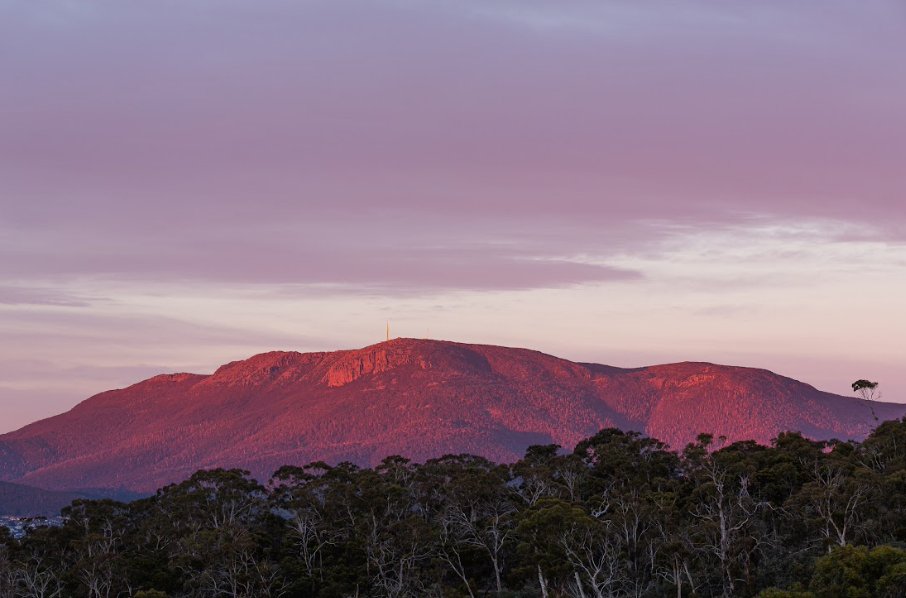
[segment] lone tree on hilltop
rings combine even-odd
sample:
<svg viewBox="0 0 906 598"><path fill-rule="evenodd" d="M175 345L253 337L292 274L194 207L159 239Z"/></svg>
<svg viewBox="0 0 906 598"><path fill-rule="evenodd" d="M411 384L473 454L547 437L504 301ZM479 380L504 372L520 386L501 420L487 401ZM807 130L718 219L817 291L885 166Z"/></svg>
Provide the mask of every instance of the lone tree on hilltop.
<svg viewBox="0 0 906 598"><path fill-rule="evenodd" d="M852 383L853 392L859 393L862 399L869 400L876 400L880 398L880 392L878 389L879 383L870 381L865 379L860 379Z"/></svg>
<svg viewBox="0 0 906 598"><path fill-rule="evenodd" d="M881 399L881 394L878 389L879 383L864 379L859 379L851 384L853 391L859 394L862 399L868 401L873 401ZM873 406L869 405L872 415L877 422L878 418L874 410Z"/></svg>

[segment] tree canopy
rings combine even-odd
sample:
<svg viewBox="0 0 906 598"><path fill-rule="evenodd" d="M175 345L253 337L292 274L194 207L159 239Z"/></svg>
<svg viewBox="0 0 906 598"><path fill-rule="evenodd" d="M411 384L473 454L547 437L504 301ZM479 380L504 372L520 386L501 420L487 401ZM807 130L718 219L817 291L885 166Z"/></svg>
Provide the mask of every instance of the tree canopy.
<svg viewBox="0 0 906 598"><path fill-rule="evenodd" d="M283 467L263 484L241 470L206 470L159 490L154 496L131 502L77 500L63 511L63 525L36 527L17 540L0 528L0 596L267 597L450 597L761 596L765 597L906 596L906 420L883 422L865 442L812 441L797 433L780 434L770 447L741 441L718 449L708 434L676 453L654 439L614 429L603 430L566 452L556 445L532 446L516 464L498 464L474 455L448 455L420 464L392 455L373 468L323 463Z"/></svg>

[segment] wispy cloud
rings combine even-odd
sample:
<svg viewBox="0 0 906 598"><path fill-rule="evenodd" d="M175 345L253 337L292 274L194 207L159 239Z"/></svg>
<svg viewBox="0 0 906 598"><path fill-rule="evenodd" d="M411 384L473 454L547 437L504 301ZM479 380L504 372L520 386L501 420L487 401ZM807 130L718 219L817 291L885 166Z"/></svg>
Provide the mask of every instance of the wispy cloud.
<svg viewBox="0 0 906 598"><path fill-rule="evenodd" d="M70 307L84 307L89 305L89 301L78 295L52 288L21 287L0 285L0 305L36 305Z"/></svg>

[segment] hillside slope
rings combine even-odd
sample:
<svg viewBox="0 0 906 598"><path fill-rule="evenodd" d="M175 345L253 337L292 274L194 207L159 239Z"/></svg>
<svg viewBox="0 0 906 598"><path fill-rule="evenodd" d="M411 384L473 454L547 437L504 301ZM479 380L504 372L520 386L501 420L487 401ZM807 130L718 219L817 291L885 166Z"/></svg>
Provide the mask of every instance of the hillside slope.
<svg viewBox="0 0 906 598"><path fill-rule="evenodd" d="M22 516L26 517L37 516L49 516L58 515L63 507L67 506L73 501L80 498L91 498L95 496L85 493L58 491L50 491L7 482L0 482L0 515Z"/></svg>
<svg viewBox="0 0 906 598"><path fill-rule="evenodd" d="M768 443L779 431L798 430L814 438L861 438L876 424L870 406L860 400L821 392L808 385L762 370L694 362L630 369L575 363L530 350L426 340L398 339L357 350L318 353L272 352L224 365L211 375L177 374L158 376L123 389L100 393L62 414L0 437L0 478L46 488L116 487L145 492L185 477L200 468L240 465L264 480L279 466L321 460L373 464L394 453L420 460L448 453L469 452L504 461L517 459L530 444L556 443L568 447L606 426L644 432L680 448L701 432ZM880 421L905 415L906 405L873 403Z"/></svg>

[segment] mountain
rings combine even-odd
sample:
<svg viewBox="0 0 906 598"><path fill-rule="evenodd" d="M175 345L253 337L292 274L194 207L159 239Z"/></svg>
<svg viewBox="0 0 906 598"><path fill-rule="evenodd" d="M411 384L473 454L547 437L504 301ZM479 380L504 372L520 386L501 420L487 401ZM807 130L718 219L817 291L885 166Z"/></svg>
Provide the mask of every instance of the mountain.
<svg viewBox="0 0 906 598"><path fill-rule="evenodd" d="M318 353L270 352L221 366L213 375L179 374L159 375L124 389L105 392L86 400L68 412L0 436L0 479L51 489L99 487L152 491L163 484L183 479L199 468L243 466L262 480L283 464L349 460L366 466L394 453L421 460L449 453L471 452L501 461L517 460L528 445L556 443L568 448L606 426L639 431L681 448L701 432L767 443L781 431L797 430L815 439L864 437L877 421L904 416L906 404L872 403L822 392L806 384L763 370L701 363L683 363L628 369L572 362L531 350L427 340L398 339L357 350Z"/></svg>
<svg viewBox="0 0 906 598"><path fill-rule="evenodd" d="M49 516L58 515L62 508L69 505L72 501L81 498L90 498L94 496L85 493L58 491L52 491L6 482L0 482L0 515L25 516Z"/></svg>
<svg viewBox="0 0 906 598"><path fill-rule="evenodd" d="M52 491L6 482L0 482L0 515L27 516L49 516L59 514L60 510L78 498L87 498L86 496L74 492Z"/></svg>

